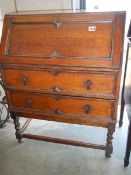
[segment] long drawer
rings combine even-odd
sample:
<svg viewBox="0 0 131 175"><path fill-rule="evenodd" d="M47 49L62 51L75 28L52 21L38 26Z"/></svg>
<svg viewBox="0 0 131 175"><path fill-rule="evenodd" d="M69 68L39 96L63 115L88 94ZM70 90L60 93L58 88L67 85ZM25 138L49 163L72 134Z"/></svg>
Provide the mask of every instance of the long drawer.
<svg viewBox="0 0 131 175"><path fill-rule="evenodd" d="M115 96L115 86L116 76L115 74L103 73L97 73L85 72L73 71L53 70L54 69L40 71L42 70L37 71L33 70L23 70L9 69L5 69L5 83L7 87L12 87L22 89L39 90L50 93L65 93L70 95L71 94L83 95L87 94L96 96L106 96L112 98Z"/></svg>
<svg viewBox="0 0 131 175"><path fill-rule="evenodd" d="M11 103L10 106L13 107L14 111L16 109L27 110L36 111L40 111L44 113L52 114L67 115L65 114L72 115L78 115L83 117L88 116L94 116L106 118L111 118L112 116L113 118L112 113L114 106L114 101L109 100L105 100L86 98L75 97L65 96L56 95L42 94L33 93L19 92L12 91L8 93L10 94L10 99Z"/></svg>

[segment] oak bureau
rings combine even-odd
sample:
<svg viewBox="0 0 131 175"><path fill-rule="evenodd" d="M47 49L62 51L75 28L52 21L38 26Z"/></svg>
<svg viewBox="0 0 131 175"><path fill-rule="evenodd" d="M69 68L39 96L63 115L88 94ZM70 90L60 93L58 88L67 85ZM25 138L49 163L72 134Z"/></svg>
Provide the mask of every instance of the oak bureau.
<svg viewBox="0 0 131 175"><path fill-rule="evenodd" d="M120 83L123 48L123 42L125 18L125 12L82 12L78 11L74 12L68 11L39 12L18 13L8 14L5 16L4 23L1 46L0 64L2 71L2 75L10 113L15 125L16 133L16 137L20 143L23 138L27 138L71 145L102 149L105 150L106 157L110 157L113 150L112 141L112 136L115 129ZM106 145L100 145L75 141L61 139L35 135L26 133L23 132L27 126L31 118L53 121L84 125L88 125L98 127L104 127L108 129ZM21 116L29 119L22 128L20 128L19 117Z"/></svg>

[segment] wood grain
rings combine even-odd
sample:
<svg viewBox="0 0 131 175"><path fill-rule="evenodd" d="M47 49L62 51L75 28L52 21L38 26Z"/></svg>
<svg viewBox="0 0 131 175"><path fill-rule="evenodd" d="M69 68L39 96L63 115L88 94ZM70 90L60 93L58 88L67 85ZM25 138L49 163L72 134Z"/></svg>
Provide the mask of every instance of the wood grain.
<svg viewBox="0 0 131 175"><path fill-rule="evenodd" d="M58 93L70 94L74 94L75 93L76 95L84 93L84 95L87 93L91 93L95 96L97 95L96 94L109 96L114 96L115 98L115 86L114 86L116 79L116 75L112 75L108 73L104 72L100 73L91 72L93 73L74 71L65 71L57 69L51 69L39 71L37 70L24 70L6 69L5 72L5 78L6 86L8 87L12 87L22 89L38 90L43 91L48 93L51 92L55 92L55 90L54 87L58 87L61 91L56 91ZM24 79L26 80L24 82L23 78Z"/></svg>
<svg viewBox="0 0 131 175"><path fill-rule="evenodd" d="M113 134L117 117L117 110L120 86L120 82L123 50L124 31L125 17L125 12L86 12L76 11L75 13L70 11L57 12L42 12L16 13L5 15L0 54L0 66L2 70L2 75L4 86L8 100L9 110L14 121L16 132L16 137L20 143L22 136L32 139L50 141L57 143L96 148L105 150L106 157L110 157L113 150L112 142ZM30 118L74 124L86 125L109 128L108 129L106 146L90 144L73 141L26 134L25 136L21 132L19 122L19 116ZM27 121L23 129L25 129L28 123Z"/></svg>
<svg viewBox="0 0 131 175"><path fill-rule="evenodd" d="M75 114L83 116L83 117L87 115L105 117L111 118L112 111L113 101L101 100L76 97L64 96L58 96L58 98L57 99L57 95L50 95L42 94L44 95L30 93L18 92L11 91L10 94L11 102L11 106L18 108L23 108L34 110L39 110L44 112L48 112L52 113L52 116L55 113L57 113L55 110L62 111L57 114ZM89 111L85 109L88 104L90 106L90 110Z"/></svg>
<svg viewBox="0 0 131 175"><path fill-rule="evenodd" d="M72 13L66 13L60 14L30 15L7 15L5 18L6 23L4 25L4 34L2 38L2 52L5 57L0 59L1 62L29 64L46 64L53 65L84 66L94 66L111 67L115 66L119 67L120 61L116 55L121 55L121 45L117 43L118 39L121 35L120 27L116 24L120 17L123 26L125 14L122 12L114 13L116 12L104 13ZM63 27L57 28L53 21L63 22ZM88 29L89 26L96 26L96 32L89 32ZM47 36L48 31L51 35ZM51 56L55 52L55 56ZM8 41L5 44L4 40ZM115 20L117 16L118 20ZM78 59L73 59L76 57ZM59 35L57 34L59 31Z"/></svg>

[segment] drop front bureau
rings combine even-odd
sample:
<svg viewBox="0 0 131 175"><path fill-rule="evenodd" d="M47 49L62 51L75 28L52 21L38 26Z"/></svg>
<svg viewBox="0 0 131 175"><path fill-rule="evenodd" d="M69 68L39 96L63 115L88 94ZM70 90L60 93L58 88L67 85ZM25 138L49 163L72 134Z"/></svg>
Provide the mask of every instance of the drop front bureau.
<svg viewBox="0 0 131 175"><path fill-rule="evenodd" d="M2 71L2 76L10 113L15 125L16 133L16 137L20 143L23 138L27 138L71 145L102 149L105 150L106 157L110 157L113 150L112 141L112 135L115 130L116 118L119 94L123 48L123 43L125 16L125 12L81 12L61 11L63 12L39 13L19 13L7 14L5 17L2 37L0 57L0 64ZM105 145L100 145L94 144L48 137L24 133L24 131L31 118L53 121L84 125L88 125L96 127L103 127L107 128L107 139ZM29 119L22 128L20 127L19 118L21 116Z"/></svg>

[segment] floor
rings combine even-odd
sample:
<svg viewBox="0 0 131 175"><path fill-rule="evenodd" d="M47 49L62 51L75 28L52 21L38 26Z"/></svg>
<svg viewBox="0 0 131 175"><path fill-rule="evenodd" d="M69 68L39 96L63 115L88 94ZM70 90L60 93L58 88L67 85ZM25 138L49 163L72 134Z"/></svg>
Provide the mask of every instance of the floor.
<svg viewBox="0 0 131 175"><path fill-rule="evenodd" d="M78 147L57 144L53 143L49 143L40 141L35 141L23 138L24 142L20 144L16 141L14 133L15 132L12 120L10 120L4 128L0 130L0 175L63 175L100 175L130 175L131 171L131 164L125 169L123 165L123 162L125 151L127 133L128 123L127 117L125 111L124 123L121 129L116 125L116 130L113 141L114 151L111 158L105 158L104 151ZM66 124L63 124L52 122L33 120L30 125L26 132L31 133L29 132L40 134L57 137L61 137L80 140L85 141L89 141L95 143L100 143L105 144L106 138L106 129ZM21 119L21 123L23 123L25 119Z"/></svg>

